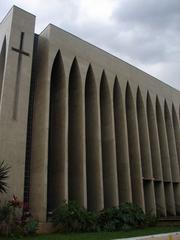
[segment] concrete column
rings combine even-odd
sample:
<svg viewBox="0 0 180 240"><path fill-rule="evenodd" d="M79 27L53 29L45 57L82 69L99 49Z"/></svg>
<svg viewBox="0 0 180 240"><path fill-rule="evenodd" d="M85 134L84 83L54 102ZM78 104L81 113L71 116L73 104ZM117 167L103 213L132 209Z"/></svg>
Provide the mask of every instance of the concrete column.
<svg viewBox="0 0 180 240"><path fill-rule="evenodd" d="M179 170L180 172L180 129L177 116L176 111L174 105L172 105L172 112L173 128L174 134L176 146L177 156L178 156ZM179 207L180 207L179 201L180 197L180 183L175 183L173 184L174 190L175 199L176 207L176 212L178 216L180 213Z"/></svg>
<svg viewBox="0 0 180 240"><path fill-rule="evenodd" d="M77 60L75 58L72 64L69 79L69 106L68 137L68 192L69 200L75 200L81 205L86 207L86 190L85 188L86 184L86 180L84 172L85 166L85 161L84 150L85 146L84 135L84 121L85 114L84 113L84 100L83 95L82 82L79 68Z"/></svg>
<svg viewBox="0 0 180 240"><path fill-rule="evenodd" d="M147 213L151 214L156 215L156 204L155 199L154 184L153 180L146 180L144 179L143 183L144 193L145 207L146 213Z"/></svg>
<svg viewBox="0 0 180 240"><path fill-rule="evenodd" d="M174 105L172 105L172 114L173 124L175 139L177 152L179 165L179 172L180 170L180 128L178 119Z"/></svg>
<svg viewBox="0 0 180 240"><path fill-rule="evenodd" d="M49 105L50 95L49 97L50 89L50 79L51 71L48 65L48 44L46 38L40 38L39 41L38 46L37 69L35 73L36 82L34 99L33 114L32 140L32 148L31 167L30 190L30 208L33 216L37 219L42 222L46 222L47 218L47 182L48 148L49 122Z"/></svg>
<svg viewBox="0 0 180 240"><path fill-rule="evenodd" d="M172 182L171 168L170 163L170 159L168 145L166 131L165 124L165 120L163 117L163 116L160 104L158 98L156 100L156 113L158 130L159 140L160 146L161 158L163 170L163 175L165 192L166 204L167 214L171 215L175 215L176 213L175 208L175 204L173 191Z"/></svg>
<svg viewBox="0 0 180 240"><path fill-rule="evenodd" d="M49 122L49 135L48 172L48 192L47 207L48 211L52 211L67 199L67 157L65 145L66 145L66 129L67 121L66 117L67 105L67 91L66 82L67 82L65 77L64 68L60 51L58 51L53 64L52 69L51 75L50 94L50 99Z"/></svg>
<svg viewBox="0 0 180 240"><path fill-rule="evenodd" d="M137 109L138 125L139 138L140 144L141 158L143 177L146 179L152 179L153 175L152 171L151 156L150 146L148 130L147 118L146 117L145 109L141 93L139 87L137 93L136 105ZM147 147L144 147L145 146Z"/></svg>
<svg viewBox="0 0 180 240"><path fill-rule="evenodd" d="M147 121L144 104L143 101L140 90L138 87L136 103L137 111L138 123L138 127L140 146L141 156L142 172L143 176L144 184L143 183L144 188L145 206L146 212L150 212L155 215L156 211L155 198L153 180L152 166L151 157L150 145L148 131L148 126Z"/></svg>
<svg viewBox="0 0 180 240"><path fill-rule="evenodd" d="M176 145L174 133L173 129L172 122L169 110L166 101L165 103L165 107L164 112L165 118L166 130L168 143L168 147L170 156L171 169L172 177L173 182L179 182L180 178L179 167L178 162L178 158L176 149Z"/></svg>
<svg viewBox="0 0 180 240"><path fill-rule="evenodd" d="M124 108L122 95L119 83L117 78L115 79L113 95L114 109L115 132L116 140L116 147L117 169L118 176L119 198L119 202L120 204L124 202L131 202L132 200L131 182L130 173L130 168L128 150L127 132L127 128L125 118L125 112Z"/></svg>
<svg viewBox="0 0 180 240"><path fill-rule="evenodd" d="M147 95L147 117L148 123L149 135L151 151L152 160L153 174L155 180L163 180L162 167L161 160L161 156L159 142L157 125L154 111L153 106L149 93Z"/></svg>
<svg viewBox="0 0 180 240"><path fill-rule="evenodd" d="M179 167L178 162L178 158L176 149L176 145L174 133L173 129L172 122L169 110L166 101L164 107L165 107L164 111L165 117L166 129L167 135L168 145L170 157L171 168L172 178L173 183L179 183L180 179ZM176 212L179 213L180 211L180 191L179 184L173 184L174 196L176 208Z"/></svg>
<svg viewBox="0 0 180 240"><path fill-rule="evenodd" d="M179 217L180 213L180 184L178 181L177 183L173 183L174 196L175 200L176 210L176 215L178 215Z"/></svg>
<svg viewBox="0 0 180 240"><path fill-rule="evenodd" d="M115 143L114 126L113 111L113 107L110 93L106 76L104 72L103 72L100 85L100 97L101 119L101 133L102 149L102 153L103 175L104 197L104 207L106 208L116 206L119 204L118 195L118 188L117 173L116 156Z"/></svg>
<svg viewBox="0 0 180 240"><path fill-rule="evenodd" d="M137 117L136 113L134 100L132 94L129 83L128 82L126 89L126 116L127 120L128 138L129 150L130 166L131 178L132 192L132 196L133 202L137 204L145 211L145 207L143 189L143 185L142 172L141 163L140 158L141 160L140 148L139 143L138 128Z"/></svg>
<svg viewBox="0 0 180 240"><path fill-rule="evenodd" d="M149 134L150 146L152 159L152 163L154 182L155 197L157 214L159 216L166 216L166 210L165 197L163 180L162 171L161 159L159 142L158 135L157 125L156 121L153 107L151 99L149 93L147 95L147 117Z"/></svg>
<svg viewBox="0 0 180 240"><path fill-rule="evenodd" d="M167 215L172 216L172 215L176 215L175 202L174 197L173 186L172 182L164 182L165 197L166 203Z"/></svg>
<svg viewBox="0 0 180 240"><path fill-rule="evenodd" d="M165 122L163 116L160 104L158 99L156 99L156 115L157 119L158 133L160 146L161 158L163 171L163 175L164 181L170 181L172 180L171 171L170 160L168 148L167 138L165 126Z"/></svg>
<svg viewBox="0 0 180 240"><path fill-rule="evenodd" d="M156 215L161 217L162 215L163 217L167 215L166 206L165 198L164 185L163 181L154 181L155 198L156 200L156 211L157 211Z"/></svg>
<svg viewBox="0 0 180 240"><path fill-rule="evenodd" d="M87 72L85 87L85 111L86 133L86 163L87 185L87 206L88 210L94 210L96 211L104 209L103 188L102 169L101 156L100 127L100 120L99 116L100 112L98 101L98 91L92 67L90 65Z"/></svg>

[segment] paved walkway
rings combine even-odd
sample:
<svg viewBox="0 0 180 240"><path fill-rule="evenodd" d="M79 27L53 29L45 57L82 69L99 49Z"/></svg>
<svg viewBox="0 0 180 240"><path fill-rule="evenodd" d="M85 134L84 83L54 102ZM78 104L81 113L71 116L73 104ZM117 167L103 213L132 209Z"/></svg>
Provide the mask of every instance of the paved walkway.
<svg viewBox="0 0 180 240"><path fill-rule="evenodd" d="M180 232L173 232L169 233L161 234L152 235L144 236L129 238L113 239L116 240L156 240L154 239L161 240L180 240Z"/></svg>

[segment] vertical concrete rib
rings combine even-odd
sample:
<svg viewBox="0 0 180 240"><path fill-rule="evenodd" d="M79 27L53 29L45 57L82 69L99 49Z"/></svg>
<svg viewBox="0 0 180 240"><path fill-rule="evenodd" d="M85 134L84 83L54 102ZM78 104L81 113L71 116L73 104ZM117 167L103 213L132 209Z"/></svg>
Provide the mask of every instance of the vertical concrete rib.
<svg viewBox="0 0 180 240"><path fill-rule="evenodd" d="M171 168L172 178L173 182L178 182L179 180L179 173L178 158L176 148L175 138L173 129L172 122L170 114L166 101L165 100L164 108L165 122L166 126L166 130L168 143L170 158Z"/></svg>
<svg viewBox="0 0 180 240"><path fill-rule="evenodd" d="M113 93L114 113L115 128L116 144L116 151L117 167L118 177L119 197L119 203L127 202L131 202L132 200L131 184L130 175L130 168L128 150L127 132L127 128L125 120L125 115L124 117L125 112L122 95L119 83L117 77L115 80Z"/></svg>
<svg viewBox="0 0 180 240"><path fill-rule="evenodd" d="M102 168L101 157L100 126L98 104L98 92L93 71L91 65L90 65L87 72L85 86L85 112L86 134L86 163L87 185L87 204L88 210L93 210L97 211L103 209L104 206L103 191Z"/></svg>
<svg viewBox="0 0 180 240"><path fill-rule="evenodd" d="M6 38L4 38L4 39L0 55L0 101L1 103L2 88L3 83L4 69L5 64L6 48Z"/></svg>
<svg viewBox="0 0 180 240"><path fill-rule="evenodd" d="M154 190L153 177L152 168L151 155L149 138L147 122L146 114L144 105L142 97L140 90L140 88L138 88L136 102L137 113L138 121L138 128L140 145L141 157L142 170L143 178L144 194L145 202L145 206L146 212L151 212L152 214L156 214L155 195Z"/></svg>
<svg viewBox="0 0 180 240"><path fill-rule="evenodd" d="M103 175L104 197L104 207L106 208L114 206L116 206L119 204L118 195L118 190L117 171L116 158L115 145L114 126L113 121L114 123L113 114L113 107L107 80L105 73L103 72L100 85L100 98L101 120L101 133L102 149L102 153Z"/></svg>
<svg viewBox="0 0 180 240"><path fill-rule="evenodd" d="M152 171L151 156L149 138L148 129L146 116L145 109L141 93L139 88L138 87L136 102L137 111L139 136L140 146L141 156L142 170L143 174L143 178L148 179L152 179L153 176ZM147 147L144 147L145 146Z"/></svg>
<svg viewBox="0 0 180 240"><path fill-rule="evenodd" d="M163 217L167 215L166 206L165 196L164 185L163 181L159 181L155 180L154 183L155 196L156 204L156 211L157 211L156 215L160 217L163 216Z"/></svg>
<svg viewBox="0 0 180 240"><path fill-rule="evenodd" d="M156 114L158 130L159 139L160 147L161 157L163 172L164 186L165 190L165 194L166 204L167 214L171 215L175 215L176 213L175 208L175 204L172 186L172 177L171 172L170 159L168 145L166 131L165 124L165 120L163 117L162 109L161 108L158 98L156 98Z"/></svg>
<svg viewBox="0 0 180 240"><path fill-rule="evenodd" d="M157 126L156 121L155 115L152 102L149 93L147 93L147 98L146 102L147 106L147 115L148 125L149 135L150 145L152 160L153 173L154 181L155 198L157 215L160 216L166 216L166 209L165 196L162 171L161 159L159 143Z"/></svg>
<svg viewBox="0 0 180 240"><path fill-rule="evenodd" d="M60 205L63 201L67 199L67 155L65 151L66 138L65 134L66 128L66 124L67 120L65 119L67 107L66 104L66 83L64 70L63 63L60 51L58 51L54 61L51 74L50 95L49 128L49 133L48 166L48 180L47 203L47 208L49 212L53 210Z"/></svg>
<svg viewBox="0 0 180 240"><path fill-rule="evenodd" d="M142 177L141 160L140 150L139 143L138 131L137 118L135 107L135 105L130 87L129 83L127 83L126 92L126 114L127 122L128 136L129 152L130 166L131 178L132 192L132 196L133 202L137 204L144 210L145 210L144 196L143 191L143 181Z"/></svg>
<svg viewBox="0 0 180 240"><path fill-rule="evenodd" d="M173 186L172 182L164 182L164 186L165 194L166 203L167 215L172 216L172 215L176 215L175 201L174 198Z"/></svg>
<svg viewBox="0 0 180 240"><path fill-rule="evenodd" d="M179 165L179 172L180 170L180 128L178 119L174 105L172 105L172 114L173 124L175 139L177 152Z"/></svg>
<svg viewBox="0 0 180 240"><path fill-rule="evenodd" d="M82 206L86 206L86 181L84 172L85 166L84 167L85 162L83 148L84 150L85 142L83 141L84 137L84 128L82 127L84 124L83 101L84 102L82 90L82 85L79 67L76 58L75 58L72 64L70 72L69 81L69 106L68 137L68 196L69 200L74 200L78 202Z"/></svg>
<svg viewBox="0 0 180 240"><path fill-rule="evenodd" d="M158 98L156 100L156 113L157 121L158 131L160 147L161 157L162 162L163 174L164 181L170 181L172 180L170 164L170 161L168 149L167 137L165 127L165 123L164 121L162 112L160 104Z"/></svg>
<svg viewBox="0 0 180 240"><path fill-rule="evenodd" d="M156 209L155 195L154 184L153 180L148 180L144 179L143 182L144 194L145 206L145 210L147 214L151 214L155 215L157 214Z"/></svg>
<svg viewBox="0 0 180 240"><path fill-rule="evenodd" d="M147 115L149 132L150 142L151 151L152 159L153 175L156 181L157 180L163 180L162 168L161 161L161 156L159 142L158 136L158 132L155 115L152 102L149 93L147 95Z"/></svg>
<svg viewBox="0 0 180 240"><path fill-rule="evenodd" d="M178 158L176 149L176 145L174 133L173 129L172 122L170 114L167 103L165 100L164 107L164 113L165 117L166 129L168 144L170 157L171 169L173 185L174 195L176 207L176 212L179 213L180 211L180 198L179 200L180 192L180 185L178 184L179 182L180 175L179 171ZM177 184L175 184L176 182Z"/></svg>
<svg viewBox="0 0 180 240"><path fill-rule="evenodd" d="M175 182L177 183L173 183L174 196L175 200L176 208L176 215L178 215L179 217L180 213L180 182Z"/></svg>

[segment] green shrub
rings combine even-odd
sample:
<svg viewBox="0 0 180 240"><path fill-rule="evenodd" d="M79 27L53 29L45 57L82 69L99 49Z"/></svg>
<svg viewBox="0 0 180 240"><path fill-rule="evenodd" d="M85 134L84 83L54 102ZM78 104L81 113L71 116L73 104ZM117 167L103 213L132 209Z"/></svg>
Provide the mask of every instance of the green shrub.
<svg viewBox="0 0 180 240"><path fill-rule="evenodd" d="M131 203L123 203L125 204L121 204L119 208L121 217L122 225L128 226L131 227L140 227L145 226L146 222L146 216L140 207L135 204Z"/></svg>
<svg viewBox="0 0 180 240"><path fill-rule="evenodd" d="M4 204L4 205L0 207L0 224L6 223L9 222L9 221L11 214L12 211L10 206L6 204Z"/></svg>
<svg viewBox="0 0 180 240"><path fill-rule="evenodd" d="M81 230L83 232L93 232L98 230L97 221L97 214L93 212L87 211L84 209L83 208L83 212L81 220L81 227L82 225Z"/></svg>
<svg viewBox="0 0 180 240"><path fill-rule="evenodd" d="M106 209L98 213L90 212L85 209L81 207L75 202L71 202L67 203L65 202L62 206L56 209L53 213L52 220L58 231L65 232L81 232L100 231L98 230L107 231L129 230L133 228L139 228L147 226L151 226L155 224L156 220L154 216L149 214L147 215L143 213L142 209L135 204L131 203L126 203L122 204L118 207L114 207Z"/></svg>
<svg viewBox="0 0 180 240"><path fill-rule="evenodd" d="M96 226L97 218L96 214L91 212L86 211L85 209L79 206L76 202L70 201L69 203L63 202L65 203L54 211L52 216L52 220L54 224L57 228L57 230L65 232L87 232L94 231L96 230Z"/></svg>
<svg viewBox="0 0 180 240"><path fill-rule="evenodd" d="M99 216L98 223L100 227L101 230L108 231L127 230L134 228L141 227L152 224L154 222L155 218L154 216L150 218L150 214L148 216L143 213L142 209L135 204L131 203L124 203L119 206L119 208L115 207L107 209L102 211Z"/></svg>
<svg viewBox="0 0 180 240"><path fill-rule="evenodd" d="M19 222L21 214L20 211L9 204L9 202L1 206L0 207L0 217L1 233L6 235L8 236L12 236L12 234L19 232Z"/></svg>
<svg viewBox="0 0 180 240"><path fill-rule="evenodd" d="M39 222L31 217L32 218L27 219L25 223L24 223L22 228L23 230L23 234L26 235L35 235L35 234L37 231L39 226Z"/></svg>
<svg viewBox="0 0 180 240"><path fill-rule="evenodd" d="M115 230L120 228L121 222L119 221L120 219L119 213L120 213L118 208L114 207L110 208L104 210L100 212L98 219L98 225L99 225L101 230L106 231L115 231Z"/></svg>
<svg viewBox="0 0 180 240"><path fill-rule="evenodd" d="M12 196L14 197L9 201L3 205L0 206L0 233L5 235L8 236L15 237L19 237L23 235L31 235L35 234L38 228L38 221L34 220L30 215L30 217L22 216L22 211L23 203L18 200L16 196Z"/></svg>

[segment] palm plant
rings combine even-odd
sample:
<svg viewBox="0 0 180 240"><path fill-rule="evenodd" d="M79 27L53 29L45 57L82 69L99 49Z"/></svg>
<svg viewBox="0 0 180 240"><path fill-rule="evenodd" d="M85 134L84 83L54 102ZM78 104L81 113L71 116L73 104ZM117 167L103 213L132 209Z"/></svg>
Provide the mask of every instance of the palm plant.
<svg viewBox="0 0 180 240"><path fill-rule="evenodd" d="M8 188L6 181L7 180L10 167L6 164L5 163L3 160L1 163L0 161L0 193L6 193L7 191L7 186Z"/></svg>

